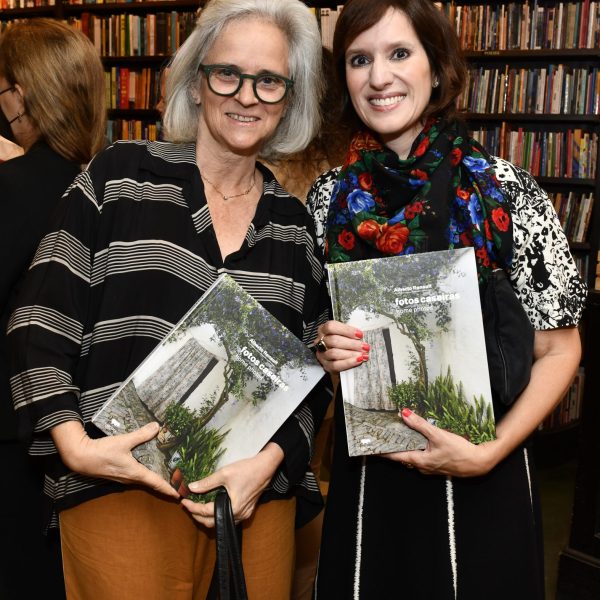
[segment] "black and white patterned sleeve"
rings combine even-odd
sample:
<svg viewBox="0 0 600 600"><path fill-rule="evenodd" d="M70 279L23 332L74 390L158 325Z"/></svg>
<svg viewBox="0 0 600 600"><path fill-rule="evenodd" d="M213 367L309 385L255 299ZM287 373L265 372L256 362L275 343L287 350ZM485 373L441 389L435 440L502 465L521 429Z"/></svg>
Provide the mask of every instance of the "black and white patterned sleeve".
<svg viewBox="0 0 600 600"><path fill-rule="evenodd" d="M570 251L568 242L549 198L529 173L502 159L495 158L494 163L497 177L510 202L513 225L513 259L510 277L513 285L535 329L545 330L576 325L580 320L585 303L587 288L580 276Z"/></svg>
<svg viewBox="0 0 600 600"><path fill-rule="evenodd" d="M313 218L315 225L315 230L318 244L324 251L325 235L325 231L329 205L333 189L341 167L337 167L320 175L312 185L308 193L307 200L307 209Z"/></svg>

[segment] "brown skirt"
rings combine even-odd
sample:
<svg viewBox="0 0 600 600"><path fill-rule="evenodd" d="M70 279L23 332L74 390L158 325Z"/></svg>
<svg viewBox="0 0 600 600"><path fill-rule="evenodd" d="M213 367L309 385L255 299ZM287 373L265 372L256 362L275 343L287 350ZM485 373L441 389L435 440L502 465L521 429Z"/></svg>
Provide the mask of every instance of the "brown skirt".
<svg viewBox="0 0 600 600"><path fill-rule="evenodd" d="M215 557L214 531L196 523L179 503L160 498L147 491L134 489L97 498L62 512L60 516L61 538L66 589L69 600L89 600L95 598L106 600L204 600L211 580ZM259 504L252 518L243 523L242 552L249 599L287 600L290 596L294 559L294 531L295 499Z"/></svg>

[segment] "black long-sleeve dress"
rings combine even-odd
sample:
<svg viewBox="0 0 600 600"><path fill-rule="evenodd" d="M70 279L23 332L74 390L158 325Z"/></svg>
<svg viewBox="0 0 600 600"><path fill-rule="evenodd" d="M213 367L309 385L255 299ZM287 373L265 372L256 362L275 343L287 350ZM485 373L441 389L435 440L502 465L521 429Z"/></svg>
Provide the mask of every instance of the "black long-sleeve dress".
<svg viewBox="0 0 600 600"><path fill-rule="evenodd" d="M399 463L376 456L350 458L348 454L341 393L336 399L334 450L316 587L316 600L539 600L544 597L543 553L539 505L535 475L526 444L518 448L487 475L473 478L426 476ZM495 159L493 165L502 189L510 203L513 222L513 262L510 279L535 329L542 330L575 325L581 316L586 292L571 256L566 238L547 196L527 173L500 159ZM308 208L314 215L318 238L323 241L329 202L338 171L334 169L318 178L308 196ZM434 248L443 248L444 240L431 240Z"/></svg>

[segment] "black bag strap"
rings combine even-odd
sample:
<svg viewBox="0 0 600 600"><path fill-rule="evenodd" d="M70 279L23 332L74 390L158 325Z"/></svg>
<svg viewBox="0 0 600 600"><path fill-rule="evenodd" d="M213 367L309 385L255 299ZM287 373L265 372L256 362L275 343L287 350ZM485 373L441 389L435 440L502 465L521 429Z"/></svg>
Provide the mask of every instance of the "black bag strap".
<svg viewBox="0 0 600 600"><path fill-rule="evenodd" d="M241 555L241 528L235 525L230 499L225 488L219 488L216 495L215 502L216 561L210 588L206 600L247 600L247 592Z"/></svg>

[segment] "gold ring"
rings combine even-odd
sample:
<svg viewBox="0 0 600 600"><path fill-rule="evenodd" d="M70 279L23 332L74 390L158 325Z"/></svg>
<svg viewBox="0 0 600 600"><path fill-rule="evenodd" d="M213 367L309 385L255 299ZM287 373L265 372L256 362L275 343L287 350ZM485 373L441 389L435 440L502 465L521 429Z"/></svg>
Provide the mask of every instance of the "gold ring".
<svg viewBox="0 0 600 600"><path fill-rule="evenodd" d="M316 349L320 352L325 352L329 349L324 340L325 336L326 335L322 335L318 342L316 344Z"/></svg>

